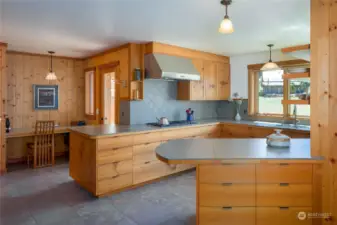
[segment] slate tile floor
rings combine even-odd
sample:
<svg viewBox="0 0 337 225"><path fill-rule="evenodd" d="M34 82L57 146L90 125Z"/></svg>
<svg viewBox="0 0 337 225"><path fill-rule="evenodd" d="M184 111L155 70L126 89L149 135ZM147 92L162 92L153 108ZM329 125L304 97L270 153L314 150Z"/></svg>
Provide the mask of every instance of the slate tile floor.
<svg viewBox="0 0 337 225"><path fill-rule="evenodd" d="M0 177L0 225L7 225L123 225L195 225L195 172L188 172L181 175L173 176L163 180L111 196L98 199L94 198L87 192L79 187L68 175L69 171L68 164L62 164L54 167L44 168L36 170L29 169L14 171Z"/></svg>

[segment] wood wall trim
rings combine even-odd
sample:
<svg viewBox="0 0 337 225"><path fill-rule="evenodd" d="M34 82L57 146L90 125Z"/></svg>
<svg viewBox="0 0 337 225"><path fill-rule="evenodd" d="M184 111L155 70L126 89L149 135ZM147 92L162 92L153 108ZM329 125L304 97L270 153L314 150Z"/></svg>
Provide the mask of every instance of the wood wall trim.
<svg viewBox="0 0 337 225"><path fill-rule="evenodd" d="M113 47L98 53L84 58L84 60L88 60L93 58L98 57L114 52L118 51L125 48L129 48L130 47L130 43L127 43L119 46Z"/></svg>
<svg viewBox="0 0 337 225"><path fill-rule="evenodd" d="M206 52L181 47L172 45L155 42L150 42L145 45L145 54L154 53L158 53L172 55L183 57L192 58L196 58L205 60L214 61L225 63L230 63L230 59L228 56L224 56Z"/></svg>
<svg viewBox="0 0 337 225"><path fill-rule="evenodd" d="M311 63L305 60L297 59L295 60L291 60L275 62L275 63L281 67L289 67L301 65L308 65ZM263 64L252 64L247 66L248 70L260 70L265 63L261 63Z"/></svg>
<svg viewBox="0 0 337 225"><path fill-rule="evenodd" d="M301 45L295 46L284 48L281 49L282 53L287 53L297 51L306 50L310 49L310 44L305 44L307 45Z"/></svg>
<svg viewBox="0 0 337 225"><path fill-rule="evenodd" d="M46 57L50 57L50 55L46 54L32 53L28 52L16 51L11 50L7 50L7 54L13 54L26 55L33 56ZM53 58L67 59L76 60L83 60L82 58L78 58L66 56L61 56L53 55Z"/></svg>
<svg viewBox="0 0 337 225"><path fill-rule="evenodd" d="M337 21L337 2L330 0L311 0L311 79L311 118L311 154L314 156L323 156L325 159L321 172L322 176L322 184L319 188L322 194L322 208L319 212L331 213L331 217L325 218L324 224L337 224L337 153L336 149L337 141L337 110L336 106L337 102L337 89L335 88L337 83L337 68L336 64L337 58L337 31L336 27Z"/></svg>

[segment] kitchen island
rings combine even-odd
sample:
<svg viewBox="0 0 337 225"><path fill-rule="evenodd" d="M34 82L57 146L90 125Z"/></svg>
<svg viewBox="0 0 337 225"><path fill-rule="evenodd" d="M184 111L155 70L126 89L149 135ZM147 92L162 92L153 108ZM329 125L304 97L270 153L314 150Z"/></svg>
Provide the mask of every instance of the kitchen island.
<svg viewBox="0 0 337 225"><path fill-rule="evenodd" d="M320 183L320 172L323 157L312 157L310 153L310 139L292 139L290 148L277 148L267 147L265 139L188 139L170 141L159 146L156 150L157 157L164 162L172 165L189 164L197 165L196 187L197 199L197 225L218 225L222 224L235 225L243 224L248 225L275 225L320 224L320 219L310 219L309 212L321 212L320 200L321 196ZM298 218L298 212L305 212L306 218Z"/></svg>
<svg viewBox="0 0 337 225"><path fill-rule="evenodd" d="M156 158L155 149L161 144L171 140L190 138L197 139L230 138L262 138L272 133L274 127L280 128L280 124L270 123L259 123L252 121L243 121L239 122L215 119L198 121L194 124L174 127L157 127L142 125L106 125L75 127L69 128L70 132L70 159L69 168L71 177L84 188L90 192L95 196L102 196L112 194L119 191L134 187L177 173L196 167L192 164L172 165L161 161ZM310 133L307 127L290 127L283 132L293 137L298 138L309 137Z"/></svg>

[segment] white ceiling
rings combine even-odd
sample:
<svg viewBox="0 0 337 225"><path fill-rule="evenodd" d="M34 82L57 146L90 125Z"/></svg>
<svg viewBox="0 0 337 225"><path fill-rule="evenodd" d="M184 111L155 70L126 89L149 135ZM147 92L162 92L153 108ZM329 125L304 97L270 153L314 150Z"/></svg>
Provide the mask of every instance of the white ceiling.
<svg viewBox="0 0 337 225"><path fill-rule="evenodd" d="M224 7L219 4L220 0L0 0L0 41L7 42L10 50L44 53L48 50L54 50L59 55L77 57L84 57L127 42L139 42L156 41L226 55L233 55L263 51L267 50L266 44L274 43L276 48L310 43L310 0L234 0L229 9L229 15L234 24L235 31L231 36L218 33L218 27L224 15Z"/></svg>

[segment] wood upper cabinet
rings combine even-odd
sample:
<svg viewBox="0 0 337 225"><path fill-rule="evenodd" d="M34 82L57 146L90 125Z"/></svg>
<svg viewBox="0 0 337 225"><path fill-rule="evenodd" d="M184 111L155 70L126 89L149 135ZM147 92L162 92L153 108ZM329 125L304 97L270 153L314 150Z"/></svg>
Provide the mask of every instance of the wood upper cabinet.
<svg viewBox="0 0 337 225"><path fill-rule="evenodd" d="M230 96L230 66L229 64L217 63L217 77L218 89L217 96L219 100L227 100Z"/></svg>
<svg viewBox="0 0 337 225"><path fill-rule="evenodd" d="M201 77L200 81L178 81L178 100L225 100L229 98L230 92L230 64L198 59L193 59L193 63L200 73Z"/></svg>
<svg viewBox="0 0 337 225"><path fill-rule="evenodd" d="M218 99L217 94L218 96L217 90L217 86L218 84L217 79L218 79L217 74L217 63L210 61L205 61L204 64L204 75L205 93L205 100L216 100Z"/></svg>
<svg viewBox="0 0 337 225"><path fill-rule="evenodd" d="M203 64L204 64L203 60L199 59L193 59L192 61L197 70L199 71L200 75L200 80L198 81L179 81L178 84L178 88L177 99L180 100L204 100L205 98L204 79L204 71Z"/></svg>

